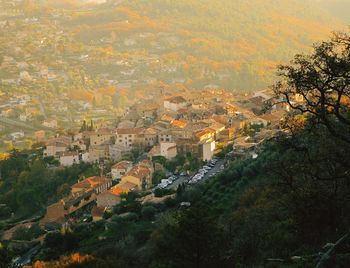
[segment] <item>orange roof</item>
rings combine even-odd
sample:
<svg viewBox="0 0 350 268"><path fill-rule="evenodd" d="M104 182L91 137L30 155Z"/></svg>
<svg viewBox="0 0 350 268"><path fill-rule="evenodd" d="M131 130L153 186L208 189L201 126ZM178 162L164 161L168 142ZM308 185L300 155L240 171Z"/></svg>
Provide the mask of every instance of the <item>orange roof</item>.
<svg viewBox="0 0 350 268"><path fill-rule="evenodd" d="M141 128L119 128L116 130L117 134L137 134L141 133L143 129Z"/></svg>
<svg viewBox="0 0 350 268"><path fill-rule="evenodd" d="M153 162L152 161L148 159L145 159L141 161L140 164L140 165L144 165L148 167L152 167L153 166Z"/></svg>
<svg viewBox="0 0 350 268"><path fill-rule="evenodd" d="M185 121L175 120L170 124L173 126L179 128L185 128L187 126L187 122Z"/></svg>
<svg viewBox="0 0 350 268"><path fill-rule="evenodd" d="M155 135L157 134L157 131L153 128L148 128L144 130L144 134Z"/></svg>
<svg viewBox="0 0 350 268"><path fill-rule="evenodd" d="M98 187L98 186L106 183L112 180L104 177L94 176L92 177L86 178L86 179L73 185L72 184L72 188L85 189L89 189Z"/></svg>
<svg viewBox="0 0 350 268"><path fill-rule="evenodd" d="M123 160L125 161L121 161L112 166L112 169L127 169L128 167L128 166L132 165L132 162L131 161Z"/></svg>
<svg viewBox="0 0 350 268"><path fill-rule="evenodd" d="M164 114L161 118L160 120L164 121L169 122L171 123L174 119L174 118L166 114Z"/></svg>
<svg viewBox="0 0 350 268"><path fill-rule="evenodd" d="M122 189L124 193L126 193L133 190L133 189L137 188L137 185L130 182L126 182L118 184L118 187Z"/></svg>
<svg viewBox="0 0 350 268"><path fill-rule="evenodd" d="M221 130L221 129L225 128L225 125L217 122L215 121L214 123L210 124L209 128L214 130L217 131Z"/></svg>
<svg viewBox="0 0 350 268"><path fill-rule="evenodd" d="M109 190L107 191L110 193L114 195L119 195L125 192L125 190L117 185L116 186Z"/></svg>
<svg viewBox="0 0 350 268"><path fill-rule="evenodd" d="M136 177L141 179L146 177L146 176L150 175L151 172L149 168L143 165L137 165L129 171L126 175L127 176L131 176Z"/></svg>
<svg viewBox="0 0 350 268"><path fill-rule="evenodd" d="M206 129L203 129L199 131L198 130L195 134L195 136L199 138L205 135L211 134L215 134L215 130L208 128L204 128Z"/></svg>

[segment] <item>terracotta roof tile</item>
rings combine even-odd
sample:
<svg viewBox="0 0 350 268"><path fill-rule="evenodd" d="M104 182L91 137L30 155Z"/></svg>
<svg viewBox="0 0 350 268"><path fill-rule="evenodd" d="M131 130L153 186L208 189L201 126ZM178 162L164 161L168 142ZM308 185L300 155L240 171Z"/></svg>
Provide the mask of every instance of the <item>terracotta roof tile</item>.
<svg viewBox="0 0 350 268"><path fill-rule="evenodd" d="M132 164L132 162L131 161L123 160L125 161L121 161L117 163L112 166L112 169L127 169L129 165L130 167Z"/></svg>
<svg viewBox="0 0 350 268"><path fill-rule="evenodd" d="M142 132L143 128L118 128L116 131L117 134L138 134Z"/></svg>
<svg viewBox="0 0 350 268"><path fill-rule="evenodd" d="M112 180L104 177L94 176L92 177L86 178L86 179L73 185L72 188L85 189L90 189L95 188Z"/></svg>

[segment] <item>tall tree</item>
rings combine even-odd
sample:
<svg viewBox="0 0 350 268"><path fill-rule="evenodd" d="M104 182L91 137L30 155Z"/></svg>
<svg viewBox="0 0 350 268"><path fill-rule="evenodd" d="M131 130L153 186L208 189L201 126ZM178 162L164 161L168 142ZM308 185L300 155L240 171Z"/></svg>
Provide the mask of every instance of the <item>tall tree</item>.
<svg viewBox="0 0 350 268"><path fill-rule="evenodd" d="M231 267L229 261L223 257L227 251L227 245L224 232L220 227L214 214L207 205L199 205L182 212L178 215L173 223L168 224L154 233L152 242L154 243L154 267L183 267L187 268L214 267Z"/></svg>
<svg viewBox="0 0 350 268"><path fill-rule="evenodd" d="M324 125L331 134L349 144L350 138L348 134L350 130L350 35L346 33L338 33L333 36L330 41L315 45L313 54L307 55L296 55L294 60L291 65L280 66L278 75L283 78L274 87L275 92L285 100L291 108L303 114L309 115L315 123Z"/></svg>

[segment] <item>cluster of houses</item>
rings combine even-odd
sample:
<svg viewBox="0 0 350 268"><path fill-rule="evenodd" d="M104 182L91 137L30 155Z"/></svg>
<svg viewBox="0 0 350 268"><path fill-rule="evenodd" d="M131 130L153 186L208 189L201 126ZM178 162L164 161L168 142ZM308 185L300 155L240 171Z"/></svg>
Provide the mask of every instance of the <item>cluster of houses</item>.
<svg viewBox="0 0 350 268"><path fill-rule="evenodd" d="M41 224L54 223L64 223L69 218L83 208L91 208L91 213L95 220L101 219L105 210L111 208L120 203L121 199L121 194L125 194L131 191L138 191L150 187L152 182L152 177L154 170L152 161L148 160L144 160L134 166L131 161L121 161L114 165L112 168L113 179L100 176L95 176L84 179L71 186L70 195L47 207L47 208L45 217L41 220ZM118 179L119 183L113 186L113 180L115 180Z"/></svg>
<svg viewBox="0 0 350 268"><path fill-rule="evenodd" d="M46 147L43 153L45 157L53 157L59 160L61 166L70 166L81 162L100 163L107 161L115 163L108 174L109 178L101 177L93 177L85 179L72 186L70 195L47 208L47 213L43 221L48 222L66 218L79 209L89 204L96 203L92 210L92 214L96 220L101 217L105 209L113 207L121 201L121 194L146 189L152 187L152 176L154 172L153 158L161 156L168 160L175 158L178 154L182 155L191 154L204 161L211 160L218 148L217 144L224 145L230 143L244 125L259 125L263 130L255 136L264 140L264 135L271 136L273 131L278 129L278 125L287 107L286 103L274 101L272 97L266 93L260 92L235 101L235 97L230 93L223 91L209 91L193 92L184 96L169 96L156 101L144 100L134 105L128 109L116 127L105 127L87 131L82 131L71 137L65 136L54 137L46 142ZM134 150L138 150L143 157L135 164L126 158ZM237 147L242 146L248 147L255 143L247 141L247 137L240 137L237 141ZM268 113L256 115L256 111L270 106ZM112 187L112 181L119 182Z"/></svg>
<svg viewBox="0 0 350 268"><path fill-rule="evenodd" d="M272 105L272 112L258 116L253 111L260 109L268 105L272 97L264 93L258 93L244 101L230 101L232 94L221 92L222 96L218 99L216 91L206 91L202 92L186 93L187 97L177 96L166 97L162 100L154 101L143 101L134 105L127 110L117 127L105 127L94 130L81 132L71 137L59 136L48 140L44 152L45 157L51 156L57 158L63 166L70 166L83 161L93 163L107 160L116 162L136 149L146 153L150 159L157 156L162 156L168 159L172 159L178 154L186 154L190 153L205 161L209 160L213 157L218 143L224 143L232 140L234 133L245 124L266 127L271 124L278 124L286 108L285 104Z"/></svg>

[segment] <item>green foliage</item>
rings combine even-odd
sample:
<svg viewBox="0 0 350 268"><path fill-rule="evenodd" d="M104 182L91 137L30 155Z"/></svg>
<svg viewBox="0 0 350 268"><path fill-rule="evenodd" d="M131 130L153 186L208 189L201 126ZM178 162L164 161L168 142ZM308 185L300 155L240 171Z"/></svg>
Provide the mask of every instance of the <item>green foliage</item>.
<svg viewBox="0 0 350 268"><path fill-rule="evenodd" d="M53 163L47 159L41 159L36 151L23 152L13 151L8 159L0 161L0 166L3 182L0 186L0 203L6 204L11 210L20 215L30 215L39 211L46 205L48 201L54 201L68 194L69 186L76 182L80 176L89 176L97 174L95 167L84 163L65 168L51 169L48 166Z"/></svg>
<svg viewBox="0 0 350 268"><path fill-rule="evenodd" d="M170 195L174 193L174 190L172 189L164 189L166 188L162 189L158 188L154 190L154 196L157 197L162 197L168 195Z"/></svg>
<svg viewBox="0 0 350 268"><path fill-rule="evenodd" d="M13 257L13 256L10 250L4 244L0 243L0 268L8 268L10 264Z"/></svg>
<svg viewBox="0 0 350 268"><path fill-rule="evenodd" d="M0 219L7 218L9 218L11 214L11 209L6 205L1 205L0 208Z"/></svg>
<svg viewBox="0 0 350 268"><path fill-rule="evenodd" d="M177 188L176 192L176 196L177 198L181 198L186 190L186 185L187 184L184 183L180 184Z"/></svg>
<svg viewBox="0 0 350 268"><path fill-rule="evenodd" d="M155 207L151 206L144 206L141 211L141 213L142 217L143 217L147 220L152 220L154 217L157 211L157 209Z"/></svg>
<svg viewBox="0 0 350 268"><path fill-rule="evenodd" d="M15 232L13 235L13 239L18 240L22 240L31 241L31 240L36 238L43 234L44 234L44 232L40 227L38 224L34 224L29 228L23 227L19 227Z"/></svg>
<svg viewBox="0 0 350 268"><path fill-rule="evenodd" d="M134 192L130 192L126 194L121 194L121 198L122 198L120 203L114 207L113 212L119 214L128 212L132 212L135 213L139 215L141 211L141 205L139 201L136 199L140 196L136 193Z"/></svg>
<svg viewBox="0 0 350 268"><path fill-rule="evenodd" d="M186 170L192 171L196 171L200 168L201 162L195 155L189 154L188 154L186 158L187 159L187 163L184 168Z"/></svg>
<svg viewBox="0 0 350 268"><path fill-rule="evenodd" d="M154 185L158 185L161 181L161 180L166 178L165 174L164 172L160 170L156 170L153 174L152 179L152 184Z"/></svg>
<svg viewBox="0 0 350 268"><path fill-rule="evenodd" d="M142 152L141 148L134 147L131 151L131 158L134 163L136 163L140 156L142 155L143 151Z"/></svg>
<svg viewBox="0 0 350 268"><path fill-rule="evenodd" d="M46 253L45 256L49 259L55 259L64 254L68 252L72 252L78 245L78 242L77 235L71 231L66 231L68 232L63 233L58 232L48 233L45 238L44 245L46 249Z"/></svg>
<svg viewBox="0 0 350 268"><path fill-rule="evenodd" d="M175 222L166 224L157 230L150 242L151 244L153 261L151 267L230 267L229 262L224 257L225 253L228 249L228 244L226 243L225 232L217 223L216 217L209 207L203 206L197 206L184 211L175 217Z"/></svg>

